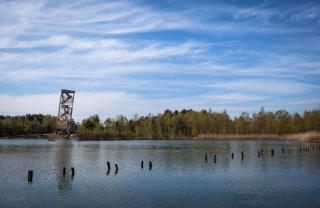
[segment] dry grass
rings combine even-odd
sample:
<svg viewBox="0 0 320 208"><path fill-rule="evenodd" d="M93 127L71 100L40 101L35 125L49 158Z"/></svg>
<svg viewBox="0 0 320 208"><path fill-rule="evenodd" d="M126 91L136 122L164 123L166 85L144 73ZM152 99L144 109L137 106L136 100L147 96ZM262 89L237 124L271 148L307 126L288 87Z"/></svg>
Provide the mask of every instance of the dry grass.
<svg viewBox="0 0 320 208"><path fill-rule="evenodd" d="M202 140L200 139L209 140L285 140L306 141L320 141L320 132L305 132L307 133L291 134L282 135L270 134L242 134L222 135L198 135L200 136L193 138L196 139Z"/></svg>

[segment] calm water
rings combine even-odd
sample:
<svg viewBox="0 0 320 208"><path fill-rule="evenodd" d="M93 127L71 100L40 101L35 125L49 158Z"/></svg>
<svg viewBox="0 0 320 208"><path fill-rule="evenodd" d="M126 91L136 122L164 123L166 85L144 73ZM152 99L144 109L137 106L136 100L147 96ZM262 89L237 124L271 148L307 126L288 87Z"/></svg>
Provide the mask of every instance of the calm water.
<svg viewBox="0 0 320 208"><path fill-rule="evenodd" d="M320 150L316 150L320 143L308 143L277 141L118 141L84 142L59 140L55 141L39 140L16 140L0 139L0 207L97 207L231 207L320 207ZM27 183L27 172L31 168L34 172L33 183ZM309 147L311 152L299 152L299 147ZM257 151L264 148L264 154L262 158L258 158ZM107 161L111 161L111 172L107 173ZM71 177L70 166L75 168L75 176ZM145 161L144 169L139 168L141 159ZM114 163L119 165L119 172L115 174ZM148 161L152 161L152 171L148 167ZM270 154L271 148L276 152L272 158ZM62 173L62 168L66 167L66 177ZM244 151L244 159L241 161L241 151ZM208 153L208 163L203 159ZM213 158L216 153L217 159L215 164ZM230 158L233 151L234 159ZM281 152L285 147L285 153Z"/></svg>

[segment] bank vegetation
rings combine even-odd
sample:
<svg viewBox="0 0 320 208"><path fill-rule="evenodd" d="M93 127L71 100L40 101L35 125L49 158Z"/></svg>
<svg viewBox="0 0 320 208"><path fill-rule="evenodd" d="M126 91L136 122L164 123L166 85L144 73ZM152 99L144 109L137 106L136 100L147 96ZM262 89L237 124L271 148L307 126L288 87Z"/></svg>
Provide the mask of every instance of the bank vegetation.
<svg viewBox="0 0 320 208"><path fill-rule="evenodd" d="M285 110L280 110L273 112L267 112L262 107L259 112L251 114L244 112L239 116L231 118L226 111L220 112L214 112L210 110L200 110L202 111L186 110L177 111L166 110L162 113L155 115L140 116L136 115L130 119L120 115L114 118L108 118L102 122L98 115L93 115L85 119L80 123L72 122L72 127L71 132L75 134L81 140L129 139L283 139L306 140L320 140L320 109L306 111L302 114L296 113L291 114ZM0 136L5 137L39 135L55 133L56 127L56 117L48 115L40 115L13 116L0 116Z"/></svg>

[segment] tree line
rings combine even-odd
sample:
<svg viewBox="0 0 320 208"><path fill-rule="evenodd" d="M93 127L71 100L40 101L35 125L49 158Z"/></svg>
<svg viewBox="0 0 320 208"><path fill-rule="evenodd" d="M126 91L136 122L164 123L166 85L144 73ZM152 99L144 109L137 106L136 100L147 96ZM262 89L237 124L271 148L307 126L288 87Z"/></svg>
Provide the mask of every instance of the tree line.
<svg viewBox="0 0 320 208"><path fill-rule="evenodd" d="M114 118L108 118L102 122L97 114L84 119L77 129L77 136L81 139L106 139L110 138L129 139L133 138L156 139L172 139L197 137L201 135L252 134L275 134L279 135L286 134L303 133L309 131L320 131L320 109L306 111L301 115L298 113L291 114L285 110L279 110L275 112L266 112L262 107L259 112L253 113L250 117L249 113L244 112L239 116L232 119L226 111L220 112L214 112L210 110L200 110L202 111L187 110L175 111L167 110L157 115L139 116L134 116L131 120L121 115Z"/></svg>
<svg viewBox="0 0 320 208"><path fill-rule="evenodd" d="M279 135L286 134L303 133L309 131L320 131L320 109L306 111L302 114L296 113L291 114L285 110L280 110L273 112L266 112L262 107L260 111L251 115L245 111L237 117L231 118L226 111L220 112L214 112L211 110L205 110L197 111L184 109L180 111L166 110L162 113L155 115L140 116L136 115L133 118L129 119L122 115L102 121L97 114L84 119L81 123L76 123L72 122L72 127L71 132L76 134L79 139L172 139L197 137L201 135L252 134L275 134ZM56 117L49 115L40 115L42 114L30 115L28 114L24 116L0 116L0 136L9 136L26 135L56 133Z"/></svg>
<svg viewBox="0 0 320 208"><path fill-rule="evenodd" d="M55 132L56 128L56 117L50 115L34 114L25 114L27 115L19 116L6 116L0 115L0 135L1 137L8 136L19 136L46 134Z"/></svg>

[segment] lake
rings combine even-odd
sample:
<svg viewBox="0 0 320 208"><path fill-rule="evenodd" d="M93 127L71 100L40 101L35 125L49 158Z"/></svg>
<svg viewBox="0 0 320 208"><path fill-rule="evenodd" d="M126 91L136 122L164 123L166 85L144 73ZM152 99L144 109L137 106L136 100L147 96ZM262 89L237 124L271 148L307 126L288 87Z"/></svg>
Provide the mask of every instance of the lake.
<svg viewBox="0 0 320 208"><path fill-rule="evenodd" d="M0 139L0 207L74 207L78 208L87 207L183 207L310 207L320 207L320 156L319 143L308 143L288 141L142 141L88 141L62 140L50 141L43 139ZM27 177L28 170L33 170L33 183L28 182ZM258 152L263 148L263 156L258 157ZM71 167L75 168L75 176L71 175ZM108 173L107 160L112 165ZM118 164L118 173L115 172L115 164ZM140 168L142 159L144 163L144 169ZM152 161L152 168L149 170L149 161ZM63 167L66 167L65 177L63 173ZM307 146L311 151L303 151ZM271 157L271 149L275 150ZM242 150L244 155L242 160L241 154ZM234 159L230 156L234 152ZM204 160L207 153L207 162Z"/></svg>

